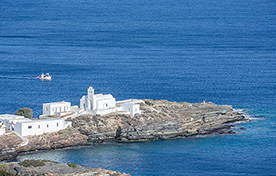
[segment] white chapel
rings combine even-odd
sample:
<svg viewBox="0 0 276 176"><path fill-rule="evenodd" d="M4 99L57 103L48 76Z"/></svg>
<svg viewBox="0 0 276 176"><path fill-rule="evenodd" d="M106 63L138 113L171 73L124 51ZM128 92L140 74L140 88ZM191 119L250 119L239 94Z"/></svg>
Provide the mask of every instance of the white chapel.
<svg viewBox="0 0 276 176"><path fill-rule="evenodd" d="M118 102L116 102L115 98L110 94L106 94L104 95L100 93L101 94L95 94L94 91L94 87L90 86L87 91L87 95L83 96L80 100L80 108L86 110L86 112L93 114L97 114L102 115L107 114L113 112L130 113L131 115L135 115L136 113L140 113L140 104L139 106L140 101L138 100L126 100Z"/></svg>

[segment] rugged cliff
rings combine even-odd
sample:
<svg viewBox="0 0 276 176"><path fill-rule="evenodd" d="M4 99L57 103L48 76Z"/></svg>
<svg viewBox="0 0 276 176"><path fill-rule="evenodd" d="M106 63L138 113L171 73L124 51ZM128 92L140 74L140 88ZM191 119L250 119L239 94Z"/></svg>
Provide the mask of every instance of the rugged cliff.
<svg viewBox="0 0 276 176"><path fill-rule="evenodd" d="M200 103L198 104L171 102L164 100L155 101L151 100L144 100L145 103L141 103L142 114L137 114L133 117L129 115L110 114L103 116L99 116L85 115L72 119L73 127L88 137L90 142L101 142L105 140L114 140L121 142L141 141L150 140L165 139L181 137L188 137L215 133L220 134L233 132L228 130L231 126L230 124L236 121L244 120L244 116L234 111L233 107L226 105L218 105L211 103Z"/></svg>
<svg viewBox="0 0 276 176"><path fill-rule="evenodd" d="M0 164L0 175L15 176L15 175L34 176L88 176L129 176L131 175L122 173L124 174L118 172L96 168L90 168L82 167L78 165L74 164L65 164L44 160L26 160L22 162L16 162L6 163Z"/></svg>
<svg viewBox="0 0 276 176"><path fill-rule="evenodd" d="M84 135L80 134L80 132L73 128L67 128L69 129L62 130L58 132L52 133L46 133L42 135L34 136L29 136L27 137L28 141L27 145L20 146L22 145L22 139L16 135L12 134L0 136L0 161L14 159L19 153L28 151L45 150L55 149L68 147L81 145L85 145L87 142L88 137Z"/></svg>
<svg viewBox="0 0 276 176"><path fill-rule="evenodd" d="M13 158L17 156L19 154L15 151L15 147L16 148L21 144L23 140L15 134L13 133L6 135L0 135L0 161L13 159Z"/></svg>
<svg viewBox="0 0 276 176"><path fill-rule="evenodd" d="M17 151L21 151L19 152L25 151L44 150L55 149L67 147L82 145L86 144L87 142L88 137L82 134L80 134L80 132L73 128L67 128L67 129L59 131L60 132L50 133L46 133L42 135L34 136L28 136L28 145L27 145L17 148Z"/></svg>

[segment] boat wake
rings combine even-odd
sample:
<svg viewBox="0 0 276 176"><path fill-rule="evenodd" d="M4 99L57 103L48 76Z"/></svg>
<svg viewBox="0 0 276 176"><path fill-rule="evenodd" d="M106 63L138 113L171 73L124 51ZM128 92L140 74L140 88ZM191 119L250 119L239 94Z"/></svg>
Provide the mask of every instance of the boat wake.
<svg viewBox="0 0 276 176"><path fill-rule="evenodd" d="M0 79L19 79L32 80L37 79L34 77L23 77L9 76L0 76Z"/></svg>
<svg viewBox="0 0 276 176"><path fill-rule="evenodd" d="M234 109L235 111L241 114L246 118L244 119L253 120L266 119L263 117L258 116L260 115L254 114L250 114L249 110L245 109Z"/></svg>

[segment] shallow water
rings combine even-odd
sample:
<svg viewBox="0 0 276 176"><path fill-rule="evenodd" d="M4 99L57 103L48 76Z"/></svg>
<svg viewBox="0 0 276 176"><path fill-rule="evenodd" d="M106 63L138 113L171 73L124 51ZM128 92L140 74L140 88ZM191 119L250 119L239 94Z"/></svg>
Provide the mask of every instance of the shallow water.
<svg viewBox="0 0 276 176"><path fill-rule="evenodd" d="M167 99L173 101L201 102L203 100L211 101L220 104L231 104L235 108L247 109L251 114L267 118L241 125L248 129L235 135L196 139L179 139L175 140L98 146L89 148L47 152L23 156L45 158L63 162L70 162L93 167L99 167L127 172L136 175L275 175L276 171L275 139L276 87L276 68L275 49L276 25L275 2L271 0L263 1L251 0L205 1L201 0L189 1L155 1L151 0L143 1L124 0L120 2L109 0L78 1L74 0L58 1L51 0L47 1L36 0L15 1L1 0L0 8L0 113L13 113L20 107L31 107L36 117L42 112L42 103L65 100L77 104L89 85L93 85L98 93L111 93L119 100L130 98L138 98ZM51 72L54 78L51 82L33 79L42 72Z"/></svg>

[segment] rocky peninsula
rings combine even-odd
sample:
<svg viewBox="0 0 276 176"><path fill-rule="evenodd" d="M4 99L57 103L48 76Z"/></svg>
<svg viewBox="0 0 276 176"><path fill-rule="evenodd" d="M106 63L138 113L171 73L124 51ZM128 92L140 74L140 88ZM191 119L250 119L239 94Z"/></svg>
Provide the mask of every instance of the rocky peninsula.
<svg viewBox="0 0 276 176"><path fill-rule="evenodd" d="M26 176L62 176L60 175L67 176L131 176L128 174L126 174L109 170L102 169L98 168L90 168L82 167L78 165L74 164L66 164L45 160L26 160L22 162L13 162L0 164L0 175L7 176L23 175Z"/></svg>
<svg viewBox="0 0 276 176"><path fill-rule="evenodd" d="M176 102L171 102L164 100L155 101L151 100L146 100L141 105L142 114L137 114L133 117L129 115L110 114L103 116L97 116L85 115L72 119L73 127L79 131L82 134L88 137L88 141L93 142L102 142L106 140L114 140L118 142L126 142L141 141L165 139L177 138L194 137L201 135L214 134L220 134L235 133L231 129L233 122L245 120L245 117L241 114L237 112L229 105L218 105L211 103L199 103L195 104L184 102L180 103Z"/></svg>
<svg viewBox="0 0 276 176"><path fill-rule="evenodd" d="M9 160L16 158L18 154L25 152L44 150L50 150L76 146L90 145L96 143L101 143L106 141L127 142L155 140L160 140L178 138L196 137L204 135L208 135L231 134L235 133L232 129L234 122L241 121L246 121L245 117L241 114L237 112L229 105L217 105L211 102L207 103L172 102L164 100L155 100L145 99L140 105L142 113L132 116L127 114L111 113L103 116L95 115L82 115L68 120L72 121L72 128L68 128L54 133L46 133L42 135L32 136L27 137L28 141L28 145L22 145L22 139L13 133L6 135L0 136L0 161Z"/></svg>

